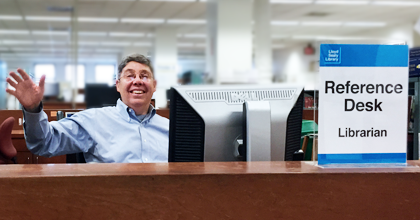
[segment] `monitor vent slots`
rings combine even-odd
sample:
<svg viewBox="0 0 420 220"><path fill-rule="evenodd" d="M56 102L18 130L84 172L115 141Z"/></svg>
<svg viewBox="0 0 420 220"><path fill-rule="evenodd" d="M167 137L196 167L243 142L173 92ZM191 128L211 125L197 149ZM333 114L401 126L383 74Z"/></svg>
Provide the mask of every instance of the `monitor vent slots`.
<svg viewBox="0 0 420 220"><path fill-rule="evenodd" d="M228 104L242 104L246 101L259 101L278 100L291 99L296 92L296 89L273 89L269 90L249 90L227 91L188 91L187 93L191 99L197 102L213 102L218 101L225 102Z"/></svg>
<svg viewBox="0 0 420 220"><path fill-rule="evenodd" d="M300 149L300 138L302 126L301 120L302 121L303 108L304 98L304 93L302 92L299 97L295 105L291 111L287 120L287 126L285 154L285 161L292 161L293 159L294 152Z"/></svg>
<svg viewBox="0 0 420 220"><path fill-rule="evenodd" d="M168 161L171 162L202 162L204 159L204 122L201 118L186 102L180 95L173 91L175 97L171 99L171 113L176 112L177 116L170 116L171 120L170 121L171 130L172 128L175 132L170 137L170 144L174 146L174 147L170 149L177 149L169 152L169 158L174 158L174 161ZM174 111L172 110L174 108L178 109Z"/></svg>

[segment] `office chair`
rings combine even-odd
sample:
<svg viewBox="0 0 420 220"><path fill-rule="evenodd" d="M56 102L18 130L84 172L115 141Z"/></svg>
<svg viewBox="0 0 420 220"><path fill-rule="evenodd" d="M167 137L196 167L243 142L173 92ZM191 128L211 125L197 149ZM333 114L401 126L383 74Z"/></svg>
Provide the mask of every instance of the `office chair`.
<svg viewBox="0 0 420 220"><path fill-rule="evenodd" d="M15 119L13 118L15 117L8 117L0 126L0 164L3 164L8 163L9 160L12 160L15 164L17 163L16 159L17 151L15 147L13 146L12 139L11 135Z"/></svg>

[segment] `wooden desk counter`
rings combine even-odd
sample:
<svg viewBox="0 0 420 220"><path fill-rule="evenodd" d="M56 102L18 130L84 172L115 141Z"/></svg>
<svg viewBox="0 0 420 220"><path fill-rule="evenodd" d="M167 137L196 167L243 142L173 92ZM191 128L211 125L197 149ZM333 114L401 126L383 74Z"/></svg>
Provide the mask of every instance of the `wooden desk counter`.
<svg viewBox="0 0 420 220"><path fill-rule="evenodd" d="M410 161L406 168L381 168L323 169L306 162L256 162L248 163L240 162L224 163L220 162L206 163L118 164L86 164L8 165L0 166L0 184L2 219L32 219L36 218L51 219L206 219L383 219L417 219L420 213L420 162Z"/></svg>

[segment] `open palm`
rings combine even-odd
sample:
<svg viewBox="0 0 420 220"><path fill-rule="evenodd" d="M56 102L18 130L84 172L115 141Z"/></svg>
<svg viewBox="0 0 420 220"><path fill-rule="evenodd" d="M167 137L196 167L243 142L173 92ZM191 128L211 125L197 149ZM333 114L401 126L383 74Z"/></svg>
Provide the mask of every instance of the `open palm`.
<svg viewBox="0 0 420 220"><path fill-rule="evenodd" d="M16 97L25 109L30 110L36 109L39 105L43 97L45 80L45 75L42 76L40 80L39 85L36 85L25 71L19 68L18 67L17 72L22 76L20 77L14 72L10 72L9 74L16 82L9 78L8 77L6 81L16 90L6 89L6 92Z"/></svg>

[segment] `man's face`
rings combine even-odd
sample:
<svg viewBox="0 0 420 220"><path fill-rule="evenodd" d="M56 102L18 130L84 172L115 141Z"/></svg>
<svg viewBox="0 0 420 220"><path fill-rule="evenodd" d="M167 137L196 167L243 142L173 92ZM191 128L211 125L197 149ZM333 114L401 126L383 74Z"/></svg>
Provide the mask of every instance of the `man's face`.
<svg viewBox="0 0 420 220"><path fill-rule="evenodd" d="M120 78L116 81L116 85L117 91L121 94L121 98L124 103L135 111L137 115L142 114L146 114L153 94L156 90L156 80L154 80L152 72L148 66L134 61L131 61L124 67L121 73Z"/></svg>

